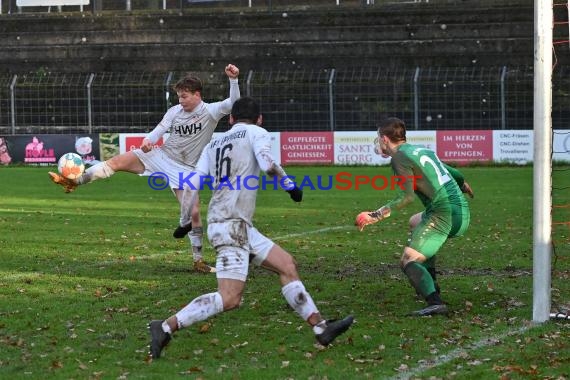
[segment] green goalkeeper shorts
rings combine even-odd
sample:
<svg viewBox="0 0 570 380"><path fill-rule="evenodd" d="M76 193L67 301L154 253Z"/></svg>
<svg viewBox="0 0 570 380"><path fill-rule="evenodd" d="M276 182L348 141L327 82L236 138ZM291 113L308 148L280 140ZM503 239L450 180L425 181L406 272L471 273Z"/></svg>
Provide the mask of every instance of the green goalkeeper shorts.
<svg viewBox="0 0 570 380"><path fill-rule="evenodd" d="M433 211L423 211L421 221L412 232L410 243L407 245L427 257L428 259L435 255L448 238L462 236L468 228L470 220L470 214L468 206L449 205L449 207L443 208Z"/></svg>

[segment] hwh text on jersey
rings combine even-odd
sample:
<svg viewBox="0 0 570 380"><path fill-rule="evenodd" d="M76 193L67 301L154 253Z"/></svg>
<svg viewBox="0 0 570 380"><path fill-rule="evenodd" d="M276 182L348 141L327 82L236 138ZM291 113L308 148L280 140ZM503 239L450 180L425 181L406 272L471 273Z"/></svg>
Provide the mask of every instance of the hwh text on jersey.
<svg viewBox="0 0 570 380"><path fill-rule="evenodd" d="M202 123L197 123L199 124L192 123L194 124L186 125L177 125L173 126L173 131L175 134L184 135L192 135L197 133L202 130Z"/></svg>

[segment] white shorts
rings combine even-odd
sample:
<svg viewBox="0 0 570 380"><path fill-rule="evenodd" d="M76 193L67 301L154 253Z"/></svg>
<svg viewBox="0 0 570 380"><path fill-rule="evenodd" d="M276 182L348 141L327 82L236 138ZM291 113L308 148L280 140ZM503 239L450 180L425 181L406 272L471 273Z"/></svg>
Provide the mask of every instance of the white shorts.
<svg viewBox="0 0 570 380"><path fill-rule="evenodd" d="M217 278L223 278L239 280L245 282L248 274L249 262L259 266L267 257L274 244L271 240L262 234L254 227L242 221L229 221L229 222L209 224L207 228L208 237L211 244L217 252L216 267Z"/></svg>
<svg viewBox="0 0 570 380"><path fill-rule="evenodd" d="M168 187L174 190L176 189L180 189L180 178L183 178L187 176L194 170L193 166L184 165L170 158L160 148L156 148L146 153L140 149L136 149L132 151L139 159L145 167L145 171L140 176L151 176L156 180L161 179L165 182L168 177ZM157 187L153 187L153 189L160 189ZM166 188L167 186L162 187Z"/></svg>

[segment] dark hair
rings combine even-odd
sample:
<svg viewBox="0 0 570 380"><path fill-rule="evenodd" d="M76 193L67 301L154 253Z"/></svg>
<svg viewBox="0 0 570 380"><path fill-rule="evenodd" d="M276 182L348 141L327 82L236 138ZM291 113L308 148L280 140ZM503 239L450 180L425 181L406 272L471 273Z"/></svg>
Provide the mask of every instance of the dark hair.
<svg viewBox="0 0 570 380"><path fill-rule="evenodd" d="M246 121L251 123L255 123L258 119L260 115L260 107L258 103L251 97L245 96L235 101L232 107L231 114L233 117L235 122L242 121Z"/></svg>
<svg viewBox="0 0 570 380"><path fill-rule="evenodd" d="M378 133L383 136L387 136L391 141L395 143L397 142L406 141L406 130L405 123L401 120L395 117L390 117L381 121L378 125Z"/></svg>
<svg viewBox="0 0 570 380"><path fill-rule="evenodd" d="M173 86L174 91L202 92L202 83L201 79L196 76L192 74L187 74L187 75L175 83Z"/></svg>

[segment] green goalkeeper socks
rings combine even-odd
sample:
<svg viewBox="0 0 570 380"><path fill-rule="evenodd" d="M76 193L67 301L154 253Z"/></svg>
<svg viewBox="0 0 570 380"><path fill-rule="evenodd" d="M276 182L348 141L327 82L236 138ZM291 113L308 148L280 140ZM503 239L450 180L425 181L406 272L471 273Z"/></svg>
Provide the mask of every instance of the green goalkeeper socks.
<svg viewBox="0 0 570 380"><path fill-rule="evenodd" d="M411 262L404 267L403 271L418 294L422 295L426 301L431 294L436 294L436 290L434 282L432 277L428 271L424 266L420 264L415 262Z"/></svg>

